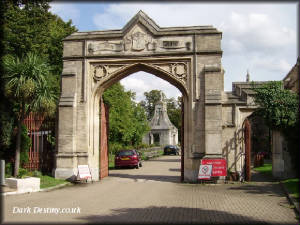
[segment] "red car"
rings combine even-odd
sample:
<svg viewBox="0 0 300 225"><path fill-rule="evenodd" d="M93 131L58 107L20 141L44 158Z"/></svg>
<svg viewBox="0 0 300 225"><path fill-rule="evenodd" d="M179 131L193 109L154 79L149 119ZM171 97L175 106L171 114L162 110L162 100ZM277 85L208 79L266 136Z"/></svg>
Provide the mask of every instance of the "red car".
<svg viewBox="0 0 300 225"><path fill-rule="evenodd" d="M118 168L127 166L134 167L137 169L142 166L141 158L139 154L136 150L120 150L115 156L115 168Z"/></svg>

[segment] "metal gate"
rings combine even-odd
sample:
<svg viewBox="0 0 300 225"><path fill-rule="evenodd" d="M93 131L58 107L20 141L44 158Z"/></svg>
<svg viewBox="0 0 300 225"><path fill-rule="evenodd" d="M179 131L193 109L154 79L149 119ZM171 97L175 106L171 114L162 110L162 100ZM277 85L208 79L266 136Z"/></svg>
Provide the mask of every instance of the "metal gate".
<svg viewBox="0 0 300 225"><path fill-rule="evenodd" d="M43 173L47 173L51 174L52 170L54 167L55 141L53 140L55 136L55 119L49 119L37 114L30 113L28 117L25 118L24 123L28 130L28 135L31 140L31 145L28 153L29 159L28 163L25 163L24 168L25 168L31 171L34 170L39 170L43 172Z"/></svg>
<svg viewBox="0 0 300 225"><path fill-rule="evenodd" d="M244 134L245 152L245 179L246 181L250 181L251 179L251 125L248 119L245 119L244 124Z"/></svg>
<svg viewBox="0 0 300 225"><path fill-rule="evenodd" d="M181 124L182 122L181 127L181 177L180 179L182 183L184 180L184 102L182 97L181 104L181 115L182 119Z"/></svg>
<svg viewBox="0 0 300 225"><path fill-rule="evenodd" d="M99 175L100 179L104 178L104 177L108 176L108 138L109 132L108 134L109 128L109 110L108 105L106 105L104 104L102 99L101 98L100 107L101 112L100 133L100 158L99 163L100 161Z"/></svg>

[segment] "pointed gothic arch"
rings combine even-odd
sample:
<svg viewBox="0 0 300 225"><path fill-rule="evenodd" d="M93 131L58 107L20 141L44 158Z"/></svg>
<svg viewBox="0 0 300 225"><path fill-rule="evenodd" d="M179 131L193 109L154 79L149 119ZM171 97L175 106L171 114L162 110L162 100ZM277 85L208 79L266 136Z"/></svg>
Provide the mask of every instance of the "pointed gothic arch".
<svg viewBox="0 0 300 225"><path fill-rule="evenodd" d="M148 72L170 82L182 92L184 101L183 115L184 119L184 162L184 181L195 182L197 178L200 161L203 157L222 157L222 104L224 72L221 65L222 52L220 43L223 34L212 26L172 27L168 28L160 27L141 10L120 30L97 31L87 32L77 32L64 39L63 67L61 86L61 95L59 105L59 115L55 177L62 178L68 178L77 174L77 164L89 164L95 181L99 179L99 134L99 119L100 111L99 107L101 96L104 90L117 81L137 71L143 71Z"/></svg>

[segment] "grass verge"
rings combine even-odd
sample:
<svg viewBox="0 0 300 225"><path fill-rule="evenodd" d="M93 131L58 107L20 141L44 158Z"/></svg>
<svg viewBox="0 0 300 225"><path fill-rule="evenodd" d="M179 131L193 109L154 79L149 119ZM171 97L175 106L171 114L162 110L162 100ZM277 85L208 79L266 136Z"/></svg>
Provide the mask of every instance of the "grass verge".
<svg viewBox="0 0 300 225"><path fill-rule="evenodd" d="M40 179L40 188L42 189L46 188L53 187L60 184L71 183L67 181L62 179L56 179L53 177L47 175L43 175L39 177Z"/></svg>
<svg viewBox="0 0 300 225"><path fill-rule="evenodd" d="M272 164L268 163L265 163L263 166L259 167L255 167L254 170L267 175L272 176Z"/></svg>
<svg viewBox="0 0 300 225"><path fill-rule="evenodd" d="M288 191L291 195L292 197L299 198L299 178L291 178L293 179L289 179L282 181L282 182Z"/></svg>

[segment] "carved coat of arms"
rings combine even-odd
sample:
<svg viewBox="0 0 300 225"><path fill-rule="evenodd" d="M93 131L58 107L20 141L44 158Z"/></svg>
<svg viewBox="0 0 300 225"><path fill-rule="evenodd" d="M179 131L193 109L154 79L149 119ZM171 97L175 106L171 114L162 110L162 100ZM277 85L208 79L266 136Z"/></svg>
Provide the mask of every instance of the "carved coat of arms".
<svg viewBox="0 0 300 225"><path fill-rule="evenodd" d="M143 50L143 48L144 50L147 43L146 36L147 35L143 33L138 31L139 32L137 32L133 34L132 35L132 50L139 51Z"/></svg>

